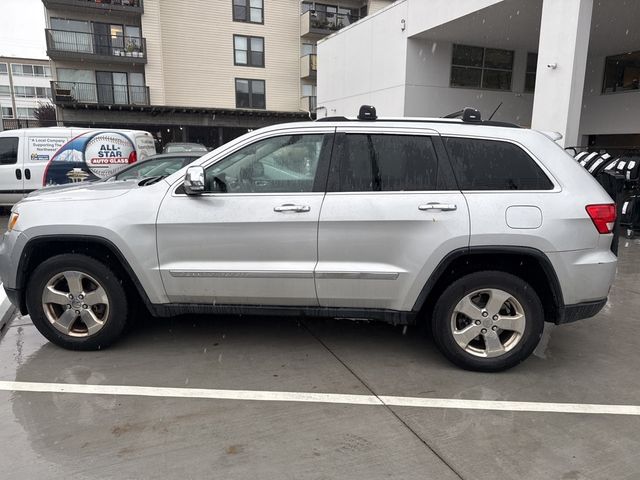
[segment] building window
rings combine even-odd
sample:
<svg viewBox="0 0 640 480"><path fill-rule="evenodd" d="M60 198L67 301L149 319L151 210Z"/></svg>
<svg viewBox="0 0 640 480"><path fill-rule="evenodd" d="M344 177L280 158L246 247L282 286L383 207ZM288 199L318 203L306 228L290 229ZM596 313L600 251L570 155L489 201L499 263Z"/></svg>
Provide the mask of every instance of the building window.
<svg viewBox="0 0 640 480"><path fill-rule="evenodd" d="M12 119L13 117L13 111L12 107L1 107L2 109L2 118L5 119Z"/></svg>
<svg viewBox="0 0 640 480"><path fill-rule="evenodd" d="M640 88L640 50L628 53L606 57L605 62L605 71L604 78L603 93L610 93L622 91L637 90Z"/></svg>
<svg viewBox="0 0 640 480"><path fill-rule="evenodd" d="M47 98L51 98L51 89L46 87L15 86L14 91L16 97L25 98L40 98L44 99Z"/></svg>
<svg viewBox="0 0 640 480"><path fill-rule="evenodd" d="M8 68L6 63L0 63L0 74L7 74L8 72Z"/></svg>
<svg viewBox="0 0 640 480"><path fill-rule="evenodd" d="M236 99L236 108L241 108L266 109L265 80L239 79L235 79Z"/></svg>
<svg viewBox="0 0 640 480"><path fill-rule="evenodd" d="M460 87L498 90L511 90L511 86L514 52L510 50L495 49L454 44L453 49L451 76L450 86L455 87Z"/></svg>
<svg viewBox="0 0 640 480"><path fill-rule="evenodd" d="M525 83L524 92L534 92L535 88L536 74L538 54L529 52L527 55L527 61L525 79Z"/></svg>
<svg viewBox="0 0 640 480"><path fill-rule="evenodd" d="M10 87L7 85L0 85L0 96L10 96Z"/></svg>
<svg viewBox="0 0 640 480"><path fill-rule="evenodd" d="M234 35L234 61L235 65L258 67L264 67L264 39L261 37L254 37Z"/></svg>
<svg viewBox="0 0 640 480"><path fill-rule="evenodd" d="M233 0L233 20L235 21L255 23L263 23L263 0Z"/></svg>
<svg viewBox="0 0 640 480"><path fill-rule="evenodd" d="M35 119L35 108L27 107L18 107L17 110L17 118L24 119Z"/></svg>
<svg viewBox="0 0 640 480"><path fill-rule="evenodd" d="M12 74L18 76L26 76L47 77L51 77L51 72L48 66L37 65L17 64L11 64Z"/></svg>

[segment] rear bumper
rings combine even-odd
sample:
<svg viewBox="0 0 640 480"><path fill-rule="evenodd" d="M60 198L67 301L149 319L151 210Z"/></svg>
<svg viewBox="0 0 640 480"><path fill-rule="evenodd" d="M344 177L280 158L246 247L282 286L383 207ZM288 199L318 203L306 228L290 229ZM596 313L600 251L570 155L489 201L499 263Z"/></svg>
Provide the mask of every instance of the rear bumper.
<svg viewBox="0 0 640 480"><path fill-rule="evenodd" d="M600 300L569 305L559 308L558 316L556 320L556 324L562 324L571 323L583 319L591 318L599 313L607 303L607 298L605 298Z"/></svg>

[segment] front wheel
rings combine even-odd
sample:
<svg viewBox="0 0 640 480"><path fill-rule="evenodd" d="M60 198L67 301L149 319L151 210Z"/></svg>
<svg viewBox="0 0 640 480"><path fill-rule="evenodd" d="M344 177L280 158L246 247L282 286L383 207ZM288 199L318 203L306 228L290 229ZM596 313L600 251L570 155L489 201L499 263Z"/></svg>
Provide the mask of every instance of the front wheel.
<svg viewBox="0 0 640 480"><path fill-rule="evenodd" d="M121 283L111 270L100 262L88 256L77 254L63 254L51 258L45 261L34 270L27 285L26 297L27 309L36 328L51 342L65 348L75 350L95 350L108 347L121 335L127 320L127 300Z"/></svg>
<svg viewBox="0 0 640 480"><path fill-rule="evenodd" d="M532 287L522 279L507 273L495 271L473 273L459 279L446 288L435 305L432 326L433 335L437 346L446 357L456 365L469 370L490 372L503 370L513 367L528 357L539 343L544 327L544 312L540 299Z"/></svg>

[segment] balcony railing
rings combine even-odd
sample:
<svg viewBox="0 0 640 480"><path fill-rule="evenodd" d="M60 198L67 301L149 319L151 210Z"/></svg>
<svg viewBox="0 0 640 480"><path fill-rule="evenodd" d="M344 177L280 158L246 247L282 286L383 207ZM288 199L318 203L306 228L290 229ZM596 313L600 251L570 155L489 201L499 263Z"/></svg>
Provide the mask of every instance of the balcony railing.
<svg viewBox="0 0 640 480"><path fill-rule="evenodd" d="M146 39L141 37L135 37L116 35L103 35L81 32L47 29L46 33L47 51L49 57L54 59L86 58L89 54L96 60L102 59L109 62L146 63Z"/></svg>
<svg viewBox="0 0 640 480"><path fill-rule="evenodd" d="M150 105L149 89L147 86L120 85L56 81L52 83L53 100L57 105L80 104L115 105Z"/></svg>
<svg viewBox="0 0 640 480"><path fill-rule="evenodd" d="M356 22L361 18L357 15L338 13L331 13L315 11L308 11L301 15L301 37L320 37L328 35Z"/></svg>
<svg viewBox="0 0 640 480"><path fill-rule="evenodd" d="M130 13L143 13L144 9L143 0L42 0L46 8L54 8L93 9L100 9L107 10L111 12L115 12L120 11Z"/></svg>
<svg viewBox="0 0 640 480"><path fill-rule="evenodd" d="M301 57L300 62L301 78L306 79L315 78L317 74L317 54L309 54Z"/></svg>

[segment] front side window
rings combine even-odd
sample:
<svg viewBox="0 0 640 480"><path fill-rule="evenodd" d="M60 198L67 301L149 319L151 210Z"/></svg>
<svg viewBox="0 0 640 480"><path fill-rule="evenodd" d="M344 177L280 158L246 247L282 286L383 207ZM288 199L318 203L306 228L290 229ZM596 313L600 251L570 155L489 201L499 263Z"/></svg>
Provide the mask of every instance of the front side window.
<svg viewBox="0 0 640 480"><path fill-rule="evenodd" d="M2 137L0 140L0 164L4 165L17 163L18 143L19 139L16 137Z"/></svg>
<svg viewBox="0 0 640 480"><path fill-rule="evenodd" d="M236 65L256 67L264 67L264 39L261 37L254 37L234 35L234 62Z"/></svg>
<svg viewBox="0 0 640 480"><path fill-rule="evenodd" d="M461 190L553 190L553 184L532 158L520 147L512 143L493 140L451 137L445 137L444 141L454 172Z"/></svg>
<svg viewBox="0 0 640 480"><path fill-rule="evenodd" d="M266 109L265 80L240 79L236 79L236 107L239 108Z"/></svg>
<svg viewBox="0 0 640 480"><path fill-rule="evenodd" d="M510 50L497 49L453 44L453 51L450 86L455 87L461 87L498 90L511 90L511 86L514 52Z"/></svg>
<svg viewBox="0 0 640 480"><path fill-rule="evenodd" d="M331 168L332 188L342 192L397 191L428 191L437 189L438 163L432 140L429 136L358 134L347 134L340 137L337 143Z"/></svg>
<svg viewBox="0 0 640 480"><path fill-rule="evenodd" d="M236 21L254 23L263 23L263 0L233 0L233 20Z"/></svg>
<svg viewBox="0 0 640 480"><path fill-rule="evenodd" d="M219 193L283 193L312 192L323 143L331 137L322 134L292 135L274 137L259 141L241 149L206 169L207 191Z"/></svg>
<svg viewBox="0 0 640 480"><path fill-rule="evenodd" d="M611 93L623 91L632 91L640 89L640 50L628 53L606 57L605 62L605 69L603 89L602 93Z"/></svg>

